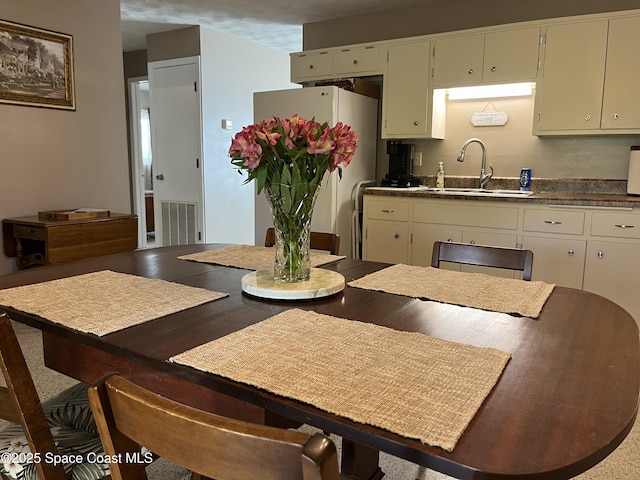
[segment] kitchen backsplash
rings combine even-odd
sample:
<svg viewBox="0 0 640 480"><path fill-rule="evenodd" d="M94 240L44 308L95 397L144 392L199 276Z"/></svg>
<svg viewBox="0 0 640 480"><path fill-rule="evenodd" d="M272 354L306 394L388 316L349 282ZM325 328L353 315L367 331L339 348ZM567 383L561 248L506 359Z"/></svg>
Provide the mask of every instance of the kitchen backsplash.
<svg viewBox="0 0 640 480"><path fill-rule="evenodd" d="M626 180L630 146L640 144L640 135L541 137L531 135L534 115L534 97L519 97L510 99L447 101L446 135L444 140L404 140L403 143L414 143L416 152L422 152L422 166L414 166L414 176L435 176L439 162L444 162L445 176L469 176L478 175L480 170L481 151L478 145L470 145L463 164L456 160L464 141L475 136L485 142L487 153L487 165L493 165L496 177L518 177L521 168L531 168L534 181L538 178L577 178ZM489 126L475 127L470 123L471 114L487 109L506 112L509 118L505 126ZM380 140L378 147L378 179L383 178L388 169L388 157L386 153L386 141Z"/></svg>

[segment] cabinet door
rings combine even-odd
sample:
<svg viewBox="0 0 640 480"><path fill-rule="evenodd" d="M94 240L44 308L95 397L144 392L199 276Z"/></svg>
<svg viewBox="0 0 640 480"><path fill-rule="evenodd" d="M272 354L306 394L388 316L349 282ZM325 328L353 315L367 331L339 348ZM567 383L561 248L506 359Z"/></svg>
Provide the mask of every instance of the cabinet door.
<svg viewBox="0 0 640 480"><path fill-rule="evenodd" d="M332 76L333 70L333 52L319 52L317 53L295 53L290 55L291 71L291 81L296 82L327 78Z"/></svg>
<svg viewBox="0 0 640 480"><path fill-rule="evenodd" d="M383 138L417 138L429 136L430 128L430 98L429 79L430 41L393 45L389 46L387 69L384 76L383 115Z"/></svg>
<svg viewBox="0 0 640 480"><path fill-rule="evenodd" d="M636 320L640 323L640 296L638 292L636 275L640 270L640 245L623 243L588 241L583 285L584 289L603 296L613 301L628 311Z"/></svg>
<svg viewBox="0 0 640 480"><path fill-rule="evenodd" d="M351 75L367 73L372 74L380 73L380 48L376 46L370 46L364 48L344 49L336 53L336 73L339 75Z"/></svg>
<svg viewBox="0 0 640 480"><path fill-rule="evenodd" d="M609 26L605 83L603 104L602 129L619 129L640 128L640 62L638 58L638 45L640 45L640 17L610 19Z"/></svg>
<svg viewBox="0 0 640 480"><path fill-rule="evenodd" d="M451 227L414 224L411 239L411 265L430 266L433 249L433 246L436 241L461 242L462 238L462 232L460 228ZM445 261L441 267L459 271L460 267L456 264L450 264Z"/></svg>
<svg viewBox="0 0 640 480"><path fill-rule="evenodd" d="M484 62L482 82L486 84L532 80L536 79L538 68L538 54L540 39L540 27L531 27L527 28L502 31L486 34L485 43Z"/></svg>
<svg viewBox="0 0 640 480"><path fill-rule="evenodd" d="M517 238L516 234L505 234L488 231L472 231L464 230L462 236L462 242L477 245L482 245L502 247L515 248L517 243ZM482 267L466 265L461 265L461 271L481 273L509 278L513 278L517 276L522 277L520 273L509 270L487 267Z"/></svg>
<svg viewBox="0 0 640 480"><path fill-rule="evenodd" d="M606 52L608 21L603 20L580 23L572 23L547 26L542 79L538 86L536 94L538 117L535 126L535 132L599 129L600 123Z"/></svg>
<svg viewBox="0 0 640 480"><path fill-rule="evenodd" d="M585 240L568 239L553 237L523 236L523 249L531 250L534 255L533 263L532 280L544 281L562 286L580 289L582 288L586 244Z"/></svg>
<svg viewBox="0 0 640 480"><path fill-rule="evenodd" d="M481 83L482 77L484 46L484 34L477 35L465 35L435 40L434 77L434 88L466 85L476 85Z"/></svg>
<svg viewBox="0 0 640 480"><path fill-rule="evenodd" d="M402 263L407 264L409 261L409 228L407 223L401 222L389 222L368 220L364 234L363 260L391 263Z"/></svg>

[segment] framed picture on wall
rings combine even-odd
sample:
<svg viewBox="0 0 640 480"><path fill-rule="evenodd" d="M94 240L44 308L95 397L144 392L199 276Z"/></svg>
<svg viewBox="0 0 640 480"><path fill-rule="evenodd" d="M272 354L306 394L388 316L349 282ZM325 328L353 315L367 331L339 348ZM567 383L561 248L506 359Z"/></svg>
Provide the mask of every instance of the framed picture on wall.
<svg viewBox="0 0 640 480"><path fill-rule="evenodd" d="M75 97L73 77L73 53L72 36L14 23L0 19L0 103L4 103L62 109L75 110Z"/></svg>

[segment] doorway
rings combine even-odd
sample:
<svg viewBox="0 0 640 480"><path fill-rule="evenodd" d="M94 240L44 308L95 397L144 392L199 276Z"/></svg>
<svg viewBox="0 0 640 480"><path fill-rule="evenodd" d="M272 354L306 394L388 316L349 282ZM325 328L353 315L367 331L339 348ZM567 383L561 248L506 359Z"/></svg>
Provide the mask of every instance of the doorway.
<svg viewBox="0 0 640 480"><path fill-rule="evenodd" d="M148 77L137 77L128 79L129 92L131 157L132 185L134 214L138 215L138 249L151 248L155 246L153 167L153 158L151 144L151 128L149 88Z"/></svg>

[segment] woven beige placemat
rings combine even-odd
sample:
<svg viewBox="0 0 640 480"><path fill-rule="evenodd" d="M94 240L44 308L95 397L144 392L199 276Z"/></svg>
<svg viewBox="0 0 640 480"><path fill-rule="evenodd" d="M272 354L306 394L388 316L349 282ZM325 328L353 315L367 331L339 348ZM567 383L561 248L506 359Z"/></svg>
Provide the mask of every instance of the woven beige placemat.
<svg viewBox="0 0 640 480"><path fill-rule="evenodd" d="M429 337L419 333L398 331L376 325L342 319L299 309L290 309L262 322L175 356L170 360L308 403L326 411L360 422L376 426L451 451L486 397L495 385L510 357L509 353L490 348L481 348Z"/></svg>
<svg viewBox="0 0 640 480"><path fill-rule="evenodd" d="M0 290L0 305L26 312L83 332L101 336L154 319L228 296L227 294L156 279L152 279L106 270L41 283Z"/></svg>
<svg viewBox="0 0 640 480"><path fill-rule="evenodd" d="M524 281L476 273L460 272L430 267L412 266L398 264L378 271L348 283L349 286L431 300L503 313L516 314L533 318L537 318L555 285L539 281Z"/></svg>
<svg viewBox="0 0 640 480"><path fill-rule="evenodd" d="M275 257L275 251L273 247L256 246L248 245L235 245L233 246L186 255L178 257L180 259L206 263L211 263L226 266L257 271L267 269L273 268ZM310 256L311 266L316 267L345 258L345 256L339 256L311 251Z"/></svg>

